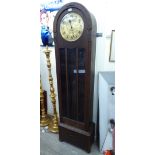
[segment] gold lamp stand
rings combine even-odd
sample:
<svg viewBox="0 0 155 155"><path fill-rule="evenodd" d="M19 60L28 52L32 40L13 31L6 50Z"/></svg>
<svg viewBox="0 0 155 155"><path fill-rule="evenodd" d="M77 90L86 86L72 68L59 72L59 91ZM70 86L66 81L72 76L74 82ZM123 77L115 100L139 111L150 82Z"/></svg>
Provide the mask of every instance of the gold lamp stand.
<svg viewBox="0 0 155 155"><path fill-rule="evenodd" d="M53 78L51 73L51 69L50 54L51 50L48 49L48 46L46 46L46 50L45 48L44 52L46 56L47 64L49 75L50 92L50 95L53 106L53 115L52 120L49 125L48 128L49 131L54 133L58 133L59 129L58 128L58 119L56 107L56 98L55 91L53 85Z"/></svg>
<svg viewBox="0 0 155 155"><path fill-rule="evenodd" d="M43 127L48 125L49 123L49 117L47 115L45 107L45 103L44 100L45 102L44 97L42 86L41 79L40 80L40 109L41 107L40 112L40 126Z"/></svg>

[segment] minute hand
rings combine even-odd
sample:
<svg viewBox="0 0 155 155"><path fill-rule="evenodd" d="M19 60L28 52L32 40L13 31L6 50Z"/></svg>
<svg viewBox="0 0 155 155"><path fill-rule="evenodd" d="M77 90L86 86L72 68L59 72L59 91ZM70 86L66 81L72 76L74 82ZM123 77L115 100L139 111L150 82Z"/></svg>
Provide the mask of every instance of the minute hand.
<svg viewBox="0 0 155 155"><path fill-rule="evenodd" d="M69 22L72 30L73 26L72 28L71 20L69 20Z"/></svg>

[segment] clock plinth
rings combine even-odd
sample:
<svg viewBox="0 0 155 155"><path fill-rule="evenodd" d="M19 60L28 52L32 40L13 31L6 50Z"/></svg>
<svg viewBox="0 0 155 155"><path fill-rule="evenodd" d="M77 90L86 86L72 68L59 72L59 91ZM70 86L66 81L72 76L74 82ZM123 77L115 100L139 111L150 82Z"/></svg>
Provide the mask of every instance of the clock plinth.
<svg viewBox="0 0 155 155"><path fill-rule="evenodd" d="M87 131L85 131L63 123L60 123L59 126L59 140L61 141L65 141L70 143L80 148L86 150L89 154L91 150L91 146L94 141L94 135L95 127L94 123L91 123L90 125L90 129Z"/></svg>
<svg viewBox="0 0 155 155"><path fill-rule="evenodd" d="M60 141L65 141L83 149L90 153L91 147L92 142L93 144L95 126L92 121L93 107L94 76L95 66L96 37L96 22L94 18L84 6L80 4L75 2L71 2L63 6L58 12L55 17L53 27L55 47L56 63L56 67L58 87L59 109L60 118L59 129L59 137Z"/></svg>

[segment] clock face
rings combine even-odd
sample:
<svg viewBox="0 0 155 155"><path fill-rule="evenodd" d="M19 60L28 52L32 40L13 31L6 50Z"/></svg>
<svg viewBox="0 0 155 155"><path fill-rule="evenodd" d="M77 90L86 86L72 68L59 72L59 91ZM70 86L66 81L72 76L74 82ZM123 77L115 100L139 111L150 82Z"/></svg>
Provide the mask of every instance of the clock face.
<svg viewBox="0 0 155 155"><path fill-rule="evenodd" d="M65 15L62 19L60 23L60 31L61 35L63 38L64 39L68 41L75 41L80 38L83 32L84 28L84 22L82 18L79 14L73 12L69 12L69 13Z"/></svg>

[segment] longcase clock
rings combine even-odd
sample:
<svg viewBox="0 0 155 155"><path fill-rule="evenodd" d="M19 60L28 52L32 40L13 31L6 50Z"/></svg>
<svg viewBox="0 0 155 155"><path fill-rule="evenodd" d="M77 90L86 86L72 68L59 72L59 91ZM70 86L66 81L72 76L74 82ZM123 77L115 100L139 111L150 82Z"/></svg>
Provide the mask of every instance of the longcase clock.
<svg viewBox="0 0 155 155"><path fill-rule="evenodd" d="M59 140L68 142L81 148L89 152L94 139L94 132L95 126L92 120L93 97L94 81L95 56L96 44L96 23L95 19L91 13L82 5L78 3L72 2L63 6L58 12L54 20L54 27L53 25L55 48L56 62L56 66L58 86L59 108L60 115L59 132Z"/></svg>

